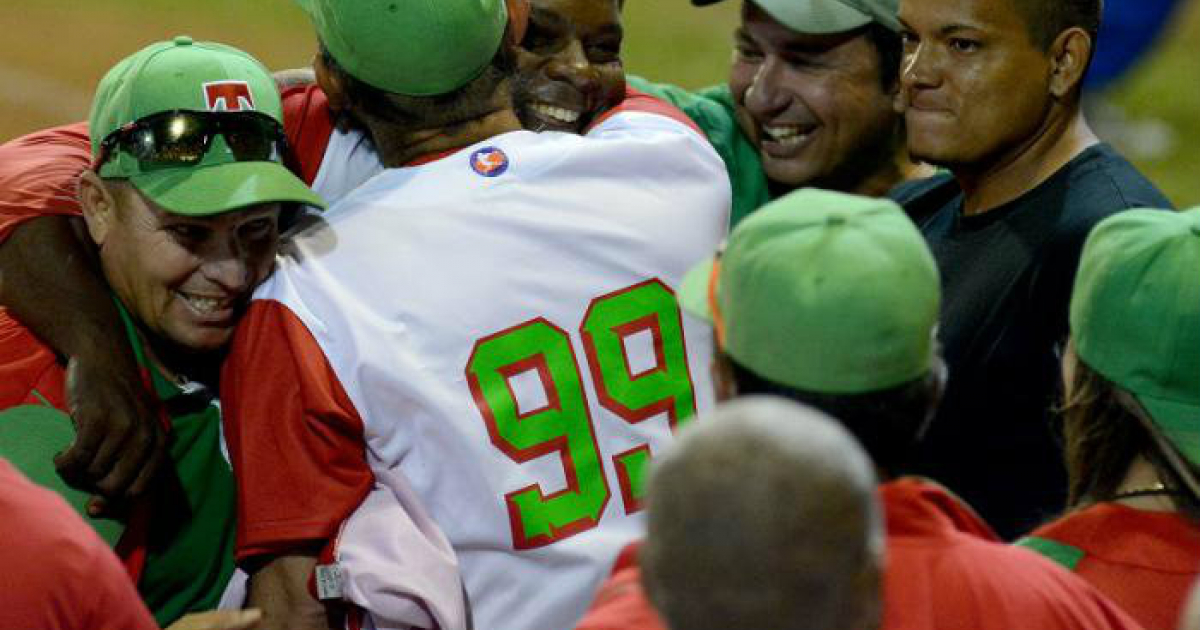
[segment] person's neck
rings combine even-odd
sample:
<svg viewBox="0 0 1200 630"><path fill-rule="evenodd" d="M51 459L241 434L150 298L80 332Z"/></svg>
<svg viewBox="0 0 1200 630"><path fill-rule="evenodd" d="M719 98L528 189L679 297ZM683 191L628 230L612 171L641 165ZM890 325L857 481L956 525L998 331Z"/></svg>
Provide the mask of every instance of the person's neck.
<svg viewBox="0 0 1200 630"><path fill-rule="evenodd" d="M1131 464L1123 480L1116 490L1117 495L1136 491L1163 487L1164 482L1153 465L1142 456L1138 456ZM1178 511L1170 495L1163 493L1117 498L1113 502L1129 507L1146 511L1161 512L1174 512Z"/></svg>
<svg viewBox="0 0 1200 630"><path fill-rule="evenodd" d="M1043 183L1079 154L1099 142L1077 106L1058 116L1051 114L1036 133L1019 145L982 165L958 166L951 168L964 193L963 215L982 214L1012 201Z"/></svg>
<svg viewBox="0 0 1200 630"><path fill-rule="evenodd" d="M512 107L502 106L491 112L473 120L446 127L408 131L400 130L382 125L371 124L371 133L383 164L387 168L397 168L402 167L422 157L459 149L500 134L523 129Z"/></svg>
<svg viewBox="0 0 1200 630"><path fill-rule="evenodd" d="M937 171L932 167L922 163L913 162L908 155L907 150L902 150L896 154L893 160L886 162L878 169L860 181L857 186L847 192L866 196L877 197L885 196L891 189L903 182L932 176Z"/></svg>
<svg viewBox="0 0 1200 630"><path fill-rule="evenodd" d="M178 386L193 382L200 383L215 390L218 382L221 359L221 353L200 354L187 351L169 342L160 340L150 340L145 332L139 329L138 332L147 362L167 380Z"/></svg>

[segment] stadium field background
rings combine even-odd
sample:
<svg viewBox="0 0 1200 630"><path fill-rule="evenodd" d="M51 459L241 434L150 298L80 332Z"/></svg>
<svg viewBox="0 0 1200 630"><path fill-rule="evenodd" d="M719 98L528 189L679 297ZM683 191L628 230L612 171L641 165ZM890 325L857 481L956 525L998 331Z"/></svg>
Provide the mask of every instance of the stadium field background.
<svg viewBox="0 0 1200 630"><path fill-rule="evenodd" d="M273 69L306 65L316 46L306 18L292 0L207 0L201 3L172 0L28 0L7 10L0 53L0 142L43 127L84 119L93 88L105 70L122 57L151 42L178 34L221 41L248 50ZM1180 206L1200 205L1200 63L1196 43L1200 41L1200 2L1193 1L1180 10L1156 49L1112 90L1113 99L1131 119L1161 119L1175 132L1170 150L1153 158L1134 160ZM687 0L626 0L625 17L626 37L625 56L627 71L695 88L723 80L731 53L731 34L737 11L737 2L694 10Z"/></svg>

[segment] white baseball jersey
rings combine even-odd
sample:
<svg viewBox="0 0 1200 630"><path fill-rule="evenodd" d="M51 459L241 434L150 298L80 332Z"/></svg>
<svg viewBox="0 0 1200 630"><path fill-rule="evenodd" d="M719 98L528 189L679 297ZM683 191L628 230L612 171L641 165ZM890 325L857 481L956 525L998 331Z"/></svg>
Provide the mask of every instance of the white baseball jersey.
<svg viewBox="0 0 1200 630"><path fill-rule="evenodd" d="M366 610L366 622L381 627L465 627L457 583L460 573L476 628L491 630L566 630L580 618L619 550L642 533L641 502L647 465L672 439L673 429L712 403L710 328L681 314L673 293L688 269L715 249L726 233L730 193L724 164L701 135L655 101L634 96L583 137L557 133L510 132L422 165L382 171L335 204L320 223L293 237L272 277L260 288L238 334L223 380L230 447L240 486L239 556L270 554L302 541L335 540L329 550L340 574L340 595Z"/></svg>

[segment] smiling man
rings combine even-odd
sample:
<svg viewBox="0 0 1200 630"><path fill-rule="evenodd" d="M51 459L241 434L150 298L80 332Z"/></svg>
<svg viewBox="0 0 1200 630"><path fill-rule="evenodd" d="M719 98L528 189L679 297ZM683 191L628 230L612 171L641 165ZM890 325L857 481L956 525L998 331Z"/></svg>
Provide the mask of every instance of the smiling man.
<svg viewBox="0 0 1200 630"><path fill-rule="evenodd" d="M906 158L902 123L892 108L898 85L900 47L896 0L744 0L728 84L692 92L631 77L632 86L666 99L683 109L705 132L726 163L734 193L733 224L768 201L800 187L811 186L880 197L901 181L916 176L917 167ZM692 0L697 5L712 4L718 0Z"/></svg>
<svg viewBox="0 0 1200 630"><path fill-rule="evenodd" d="M220 449L220 409L212 394L221 355L254 288L270 273L277 247L279 217L282 203L324 204L280 163L283 141L279 98L269 74L257 61L235 49L182 37L149 46L115 66L100 83L90 116L91 148L65 152L31 137L0 148L0 187L22 182L17 191L29 202L63 193L62 178L68 171L88 239L96 245L96 265L122 320L102 335L127 345L138 359L145 385L134 394L152 401L153 416L167 427L168 463L150 485L149 501L137 504L117 548L156 619L164 626L187 612L215 608L233 571L234 491L232 472ZM78 366L66 363L31 330L0 309L0 409L32 404L68 409L67 384ZM15 282L25 268L4 267L5 283ZM150 475L154 467L142 466L141 474ZM0 221L0 235L12 226Z"/></svg>
<svg viewBox="0 0 1200 630"><path fill-rule="evenodd" d="M621 18L622 0L536 0L531 3L531 12L528 30L517 52L518 80L514 88L514 97L518 114L525 128L536 131L547 130L580 133L602 112L618 104L625 96L625 77L620 54L623 37Z"/></svg>
<svg viewBox="0 0 1200 630"><path fill-rule="evenodd" d="M1067 305L1083 241L1091 227L1108 215L1132 207L1170 207L1163 195L1125 160L1093 135L1079 109L1080 84L1094 51L1100 16L1100 0L902 0L900 10L904 42L901 103L908 132L908 147L913 157L948 169L949 173L899 188L894 194L913 216L928 216L921 226L942 272L944 295L940 332L951 374L946 399L926 439L920 470L957 490L1006 537L1016 536L1065 505L1065 474L1050 425L1051 409L1059 388L1059 358L1067 329Z"/></svg>

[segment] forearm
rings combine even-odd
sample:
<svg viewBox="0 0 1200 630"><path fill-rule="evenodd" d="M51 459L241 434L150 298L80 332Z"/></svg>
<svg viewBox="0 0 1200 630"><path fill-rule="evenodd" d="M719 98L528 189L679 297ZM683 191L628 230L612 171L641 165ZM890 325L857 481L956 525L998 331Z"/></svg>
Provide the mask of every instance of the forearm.
<svg viewBox="0 0 1200 630"><path fill-rule="evenodd" d="M316 563L316 556L312 554L283 555L272 559L252 574L250 579L247 606L263 610L263 620L258 630L340 630L342 625L335 615L311 595L308 589L308 582Z"/></svg>
<svg viewBox="0 0 1200 630"><path fill-rule="evenodd" d="M120 318L86 235L82 219L62 216L48 216L30 220L14 230L8 239L0 243L0 304L59 354L79 359L124 362L132 366L134 361L123 331Z"/></svg>

